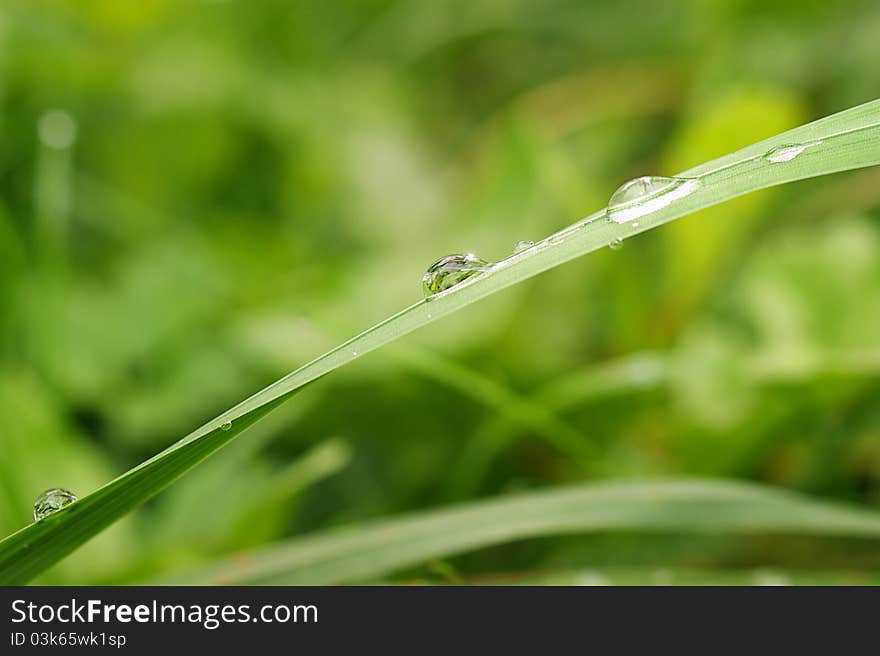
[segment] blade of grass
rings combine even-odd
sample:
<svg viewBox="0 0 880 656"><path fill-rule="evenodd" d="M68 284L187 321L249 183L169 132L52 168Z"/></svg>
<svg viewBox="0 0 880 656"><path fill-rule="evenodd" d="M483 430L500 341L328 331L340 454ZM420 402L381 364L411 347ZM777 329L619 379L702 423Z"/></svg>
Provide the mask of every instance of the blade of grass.
<svg viewBox="0 0 880 656"><path fill-rule="evenodd" d="M574 377L566 376L563 380L565 386L550 383L536 393L523 397L554 416L568 407L572 402L602 396L610 396L654 387L665 376L661 369L666 365L661 355L652 353L643 353L595 364L577 371ZM496 458L522 435L508 417L500 415L487 419L464 448L449 476L446 487L446 497L451 499L472 497L477 492ZM545 389L559 392L559 396L543 393ZM594 451L598 453L599 447L592 441Z"/></svg>
<svg viewBox="0 0 880 656"><path fill-rule="evenodd" d="M606 397L657 389L669 384L674 363L671 357L657 353L640 353L581 368L546 385L533 396L536 402L556 412L564 411L582 403ZM844 349L835 351L814 351L802 350L792 354L760 353L747 357L742 364L744 378L752 385L808 382L823 376L850 377L870 377L880 374L880 351L873 349Z"/></svg>
<svg viewBox="0 0 880 656"><path fill-rule="evenodd" d="M407 367L451 388L494 410L512 424L536 432L557 449L585 467L589 458L597 456L594 443L584 434L560 419L543 404L517 394L498 382L456 362L445 359L427 351L413 348L395 348L391 355Z"/></svg>
<svg viewBox="0 0 880 656"><path fill-rule="evenodd" d="M406 308L272 384L207 423L161 453L50 518L26 527L0 542L0 584L23 583L64 556L130 510L151 497L306 384L360 356L489 295L619 239L623 239L695 211L759 189L787 182L880 163L880 100L875 100L789 131L679 174L700 180L695 191L643 217L637 223L619 224L604 220L605 210L594 213L533 247L496 264L485 273L469 279L454 288ZM774 164L763 157L770 149L792 143L818 143L791 161Z"/></svg>
<svg viewBox="0 0 880 656"><path fill-rule="evenodd" d="M578 585L593 586L597 585L634 586L653 585L661 586L728 585L740 586L821 585L880 585L880 572L872 571L865 572L842 570L793 570L770 568L746 569L723 569L611 568L613 569L572 570L538 573L527 573L519 576L510 575L488 579L481 578L469 582L475 584L548 585Z"/></svg>
<svg viewBox="0 0 880 656"><path fill-rule="evenodd" d="M242 470L254 465L268 445L286 432L290 432L313 406L317 395L311 394L299 398L296 404L288 404L250 429L248 440L236 441L187 476L161 497L150 511L149 524L151 529L145 540L144 551L154 551L166 548L168 542L184 543L196 536L209 540L218 540L211 522L202 521L197 527L192 521L192 517L207 517L216 506L216 498L225 498L228 490L237 490L239 485L229 485L229 481L238 475ZM223 521L228 522L242 509L240 505L235 505L226 512L222 513ZM307 451L294 459L286 466L294 466L311 452Z"/></svg>
<svg viewBox="0 0 880 656"><path fill-rule="evenodd" d="M683 479L651 482L621 482L590 484L544 492L533 492L374 522L366 525L327 531L224 559L215 565L175 579L174 583L196 584L315 585L365 582L433 559L447 557L484 547L532 537L616 530L656 532L759 533L847 536L880 539L880 513L820 501L763 485L698 479Z"/></svg>
<svg viewBox="0 0 880 656"><path fill-rule="evenodd" d="M250 397L185 438L191 440L225 422L232 421L271 400L398 338L487 296L574 258L605 246L615 239L628 237L704 208L756 190L801 179L880 164L880 100L875 100L778 135L677 175L701 179L701 185L690 194L632 223L623 225L606 221L604 209L554 234L533 248L514 255L496 264L486 273L470 278L452 289L416 303L338 346ZM763 158L771 149L791 143L822 142L790 161L779 165Z"/></svg>

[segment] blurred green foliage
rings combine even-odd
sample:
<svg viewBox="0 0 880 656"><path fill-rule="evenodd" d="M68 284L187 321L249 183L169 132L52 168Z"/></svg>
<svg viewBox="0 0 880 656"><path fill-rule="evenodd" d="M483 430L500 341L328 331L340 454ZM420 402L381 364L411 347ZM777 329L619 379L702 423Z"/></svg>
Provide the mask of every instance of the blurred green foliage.
<svg viewBox="0 0 880 656"><path fill-rule="evenodd" d="M880 85L880 5L874 2L610 2L541 1L149 2L7 0L0 13L0 535L27 524L33 498L46 487L91 491L275 378L419 297L423 268L444 254L466 250L497 260L522 239L537 239L600 207L623 179L647 173L670 174L816 117L874 98ZM313 384L259 427L40 579L50 583L126 582L198 565L220 554L325 527L519 489L583 480L683 473L750 479L877 508L880 502L880 171L872 169L760 192L694 215L521 284ZM454 570L461 581L498 572L611 566L655 576L646 566L879 568L877 553L844 541L729 540L722 545L680 538L612 535L534 541L497 548L408 574L411 580ZM561 441L582 440L589 467L559 448Z"/></svg>

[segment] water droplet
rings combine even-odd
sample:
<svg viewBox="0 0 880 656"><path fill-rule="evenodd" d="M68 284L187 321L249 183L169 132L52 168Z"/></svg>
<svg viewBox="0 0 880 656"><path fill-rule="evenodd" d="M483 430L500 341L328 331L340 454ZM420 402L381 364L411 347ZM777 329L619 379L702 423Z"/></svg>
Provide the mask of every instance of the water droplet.
<svg viewBox="0 0 880 656"><path fill-rule="evenodd" d="M59 488L54 488L45 491L37 497L34 503L33 512L34 520L39 521L76 501L77 497L69 491Z"/></svg>
<svg viewBox="0 0 880 656"><path fill-rule="evenodd" d="M353 356L357 356L358 355L358 351L357 350L353 350L352 353Z"/></svg>
<svg viewBox="0 0 880 656"><path fill-rule="evenodd" d="M558 245L564 241L564 236L559 234L549 236L548 242L552 245Z"/></svg>
<svg viewBox="0 0 880 656"><path fill-rule="evenodd" d="M469 253L450 255L440 259L429 267L423 277L422 282L424 294L428 297L449 289L459 284L468 278L489 269L489 263Z"/></svg>
<svg viewBox="0 0 880 656"><path fill-rule="evenodd" d="M68 148L72 146L76 138L77 126L75 119L68 113L62 110L51 110L44 113L39 119L37 127L38 136L41 142L48 147L60 150Z"/></svg>
<svg viewBox="0 0 880 656"><path fill-rule="evenodd" d="M513 254L517 254L529 249L534 246L534 242L529 240L521 240L515 244Z"/></svg>
<svg viewBox="0 0 880 656"><path fill-rule="evenodd" d="M656 569L653 575L654 583L659 586L669 586L673 584L674 580L674 573L667 569Z"/></svg>
<svg viewBox="0 0 880 656"><path fill-rule="evenodd" d="M645 176L628 181L616 190L611 197L607 210L608 219L617 223L628 223L633 222L638 218L663 208L693 192L699 185L699 181L695 179L652 176ZM634 228L639 224L634 223Z"/></svg>
<svg viewBox="0 0 880 656"><path fill-rule="evenodd" d="M230 430L232 426L232 422L230 421L226 421L228 422L225 422L220 426L221 430L226 431Z"/></svg>
<svg viewBox="0 0 880 656"><path fill-rule="evenodd" d="M623 244L623 240L620 238L614 238L609 244L609 248L612 250L620 250Z"/></svg>
<svg viewBox="0 0 880 656"><path fill-rule="evenodd" d="M611 585L611 582L607 576L599 572L586 571L578 575L574 583L579 586L607 586Z"/></svg>
<svg viewBox="0 0 880 656"><path fill-rule="evenodd" d="M822 141L816 141L803 144L787 144L778 146L770 150L764 155L764 159L772 163L779 163L791 161L808 149L815 146L819 145Z"/></svg>

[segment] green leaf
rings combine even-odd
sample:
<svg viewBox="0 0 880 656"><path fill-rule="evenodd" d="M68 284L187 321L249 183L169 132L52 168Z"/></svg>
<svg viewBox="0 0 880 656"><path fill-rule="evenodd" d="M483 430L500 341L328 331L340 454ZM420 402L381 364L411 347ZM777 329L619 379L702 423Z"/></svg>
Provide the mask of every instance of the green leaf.
<svg viewBox="0 0 880 656"><path fill-rule="evenodd" d="M660 532L738 533L749 534L760 533L844 536L880 539L880 513L833 504L762 485L704 479L680 479L645 483L627 482L598 483L545 492L516 495L342 529L333 530L284 542L272 547L241 554L172 581L185 584L322 585L369 581L427 561L525 538L616 530Z"/></svg>
<svg viewBox="0 0 880 656"><path fill-rule="evenodd" d="M607 221L604 209L549 237L535 247L498 262L487 271L447 291L413 305L351 339L262 390L206 424L161 453L50 518L26 527L0 542L0 584L24 583L142 502L148 499L306 384L360 356L489 295L619 239L624 239L679 217L758 189L797 180L880 163L880 101L873 101L789 131L679 174L698 182L693 192L640 218L637 223L619 224ZM813 144L788 162L774 163L764 157L769 150L790 144ZM231 429L223 431L220 427L232 422Z"/></svg>

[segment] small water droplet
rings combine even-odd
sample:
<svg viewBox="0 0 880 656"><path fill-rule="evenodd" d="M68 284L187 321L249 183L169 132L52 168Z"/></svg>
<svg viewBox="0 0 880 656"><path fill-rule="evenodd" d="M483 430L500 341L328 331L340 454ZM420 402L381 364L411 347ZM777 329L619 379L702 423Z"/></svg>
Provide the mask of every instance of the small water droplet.
<svg viewBox="0 0 880 656"><path fill-rule="evenodd" d="M677 178L654 176L644 176L626 182L613 193L608 203L607 212L608 219L617 223L633 223L633 227L637 226L635 219L663 208L693 192L699 185L699 180L692 178Z"/></svg>
<svg viewBox="0 0 880 656"><path fill-rule="evenodd" d="M228 422L225 422L220 426L221 430L226 431L230 430L232 426L232 422L230 421L226 421Z"/></svg>
<svg viewBox="0 0 880 656"><path fill-rule="evenodd" d="M76 501L77 497L69 491L59 488L54 488L45 491L37 497L34 503L33 512L34 520L39 521Z"/></svg>
<svg viewBox="0 0 880 656"><path fill-rule="evenodd" d="M357 356L358 355L358 351L357 350L353 350L352 353L353 356Z"/></svg>
<svg viewBox="0 0 880 656"><path fill-rule="evenodd" d="M465 280L479 273L485 272L490 267L489 263L469 253L450 255L440 259L429 267L423 277L422 283L425 296L429 297L458 285Z"/></svg>
<svg viewBox="0 0 880 656"><path fill-rule="evenodd" d="M617 250L621 249L624 241L620 238L615 238L608 245L611 250Z"/></svg>
<svg viewBox="0 0 880 656"><path fill-rule="evenodd" d="M809 148L819 145L822 141L816 141L803 144L786 144L778 146L770 150L764 155L764 159L772 163L781 163L793 160Z"/></svg>
<svg viewBox="0 0 880 656"><path fill-rule="evenodd" d="M517 254L529 249L534 246L534 242L529 240L521 240L516 243L514 247L514 254Z"/></svg>

